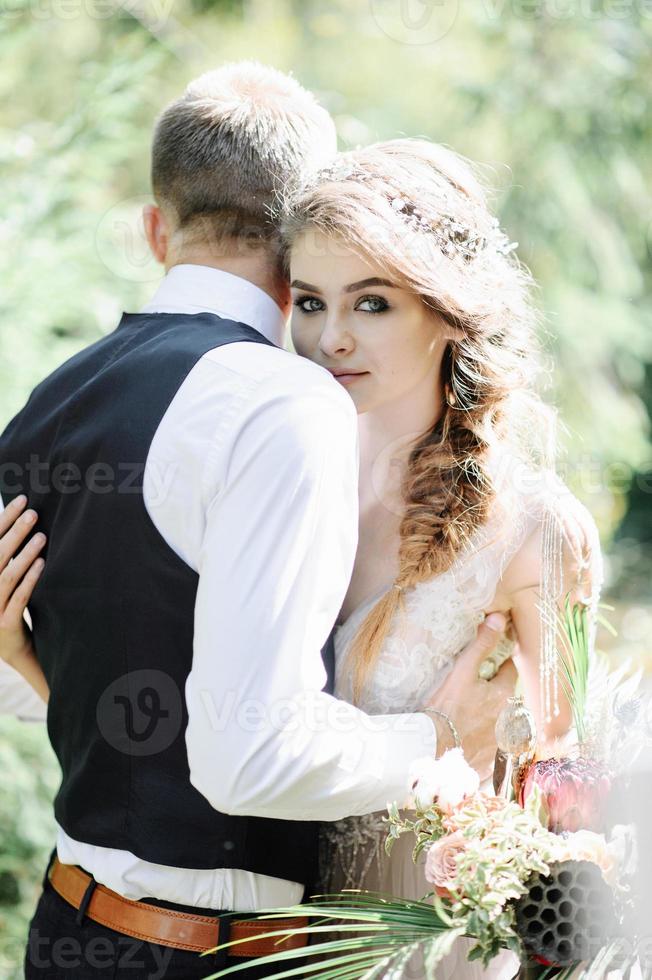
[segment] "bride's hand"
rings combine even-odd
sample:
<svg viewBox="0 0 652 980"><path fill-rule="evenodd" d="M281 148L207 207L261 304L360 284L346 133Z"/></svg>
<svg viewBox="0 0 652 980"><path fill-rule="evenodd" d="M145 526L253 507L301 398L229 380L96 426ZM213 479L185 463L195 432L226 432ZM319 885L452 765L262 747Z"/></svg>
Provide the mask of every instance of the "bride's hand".
<svg viewBox="0 0 652 980"><path fill-rule="evenodd" d="M427 706L443 712L450 717L459 734L466 759L479 773L483 780L491 775L496 750L495 733L495 723L508 698L513 696L517 677L516 669L511 659L506 661L490 681L479 678L478 672L481 664L496 648L504 637L508 621L503 614L494 612L490 614L480 626L475 639L465 648L456 660L452 669Z"/></svg>
<svg viewBox="0 0 652 980"><path fill-rule="evenodd" d="M24 617L25 610L44 566L44 561L39 556L46 542L45 534L38 533L27 544L23 543L33 530L38 515L32 510L25 511L27 499L21 496L12 501L0 515L0 659L24 674L25 665L31 671L34 657L30 631ZM29 675L28 680L33 684L33 678Z"/></svg>

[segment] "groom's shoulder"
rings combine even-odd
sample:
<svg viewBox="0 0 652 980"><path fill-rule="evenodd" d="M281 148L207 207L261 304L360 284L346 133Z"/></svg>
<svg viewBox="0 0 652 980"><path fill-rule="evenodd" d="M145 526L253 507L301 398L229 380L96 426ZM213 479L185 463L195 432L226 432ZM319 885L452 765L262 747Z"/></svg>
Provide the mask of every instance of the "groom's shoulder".
<svg viewBox="0 0 652 980"><path fill-rule="evenodd" d="M235 343L215 348L207 352L202 359L203 367L218 378L225 372L242 383L256 389L261 396L267 393L271 399L284 395L298 399L308 396L313 400L323 400L326 404L340 406L348 414L355 413L355 408L349 395L326 369L290 351L271 345Z"/></svg>

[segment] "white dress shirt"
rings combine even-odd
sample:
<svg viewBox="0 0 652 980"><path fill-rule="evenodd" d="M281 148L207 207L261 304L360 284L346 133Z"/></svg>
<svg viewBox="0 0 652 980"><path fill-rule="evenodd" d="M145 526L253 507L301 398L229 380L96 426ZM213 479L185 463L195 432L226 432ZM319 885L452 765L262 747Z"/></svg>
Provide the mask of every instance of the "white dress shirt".
<svg viewBox="0 0 652 980"><path fill-rule="evenodd" d="M217 810L230 814L303 820L333 820L383 809L389 801L407 799L407 773L412 759L436 751L433 720L425 714L370 716L320 690L327 678L320 654L346 594L358 544L358 423L352 400L327 371L288 351L250 343L234 343L210 350L191 370L163 417L151 445L144 472L144 501L151 518L170 547L200 576L195 609L193 662L185 690L189 719L186 736L191 782ZM151 897L192 906L243 911L294 904L302 899L302 884L238 869L181 869L145 862L132 853L74 840L58 827L57 850L61 862L80 865L102 883L130 899ZM144 312L192 313L206 311L249 324L281 348L286 328L281 310L265 292L243 278L205 266L177 265L168 272ZM45 705L19 675L0 661L0 711L28 719L44 719Z"/></svg>

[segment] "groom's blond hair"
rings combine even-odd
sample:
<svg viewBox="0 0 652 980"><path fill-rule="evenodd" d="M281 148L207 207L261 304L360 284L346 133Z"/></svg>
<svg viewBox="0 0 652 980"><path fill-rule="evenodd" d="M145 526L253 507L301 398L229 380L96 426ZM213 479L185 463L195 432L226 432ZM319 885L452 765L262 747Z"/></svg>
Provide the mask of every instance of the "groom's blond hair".
<svg viewBox="0 0 652 980"><path fill-rule="evenodd" d="M228 64L202 75L188 85L183 95L166 107L157 120L153 137L151 174L154 196L159 204L172 212L176 226L184 232L184 240L211 242L218 238L222 247L243 242L255 245L275 241L278 233L275 207L279 197L293 182L322 165L336 153L336 129L328 112L291 76L252 60Z"/></svg>

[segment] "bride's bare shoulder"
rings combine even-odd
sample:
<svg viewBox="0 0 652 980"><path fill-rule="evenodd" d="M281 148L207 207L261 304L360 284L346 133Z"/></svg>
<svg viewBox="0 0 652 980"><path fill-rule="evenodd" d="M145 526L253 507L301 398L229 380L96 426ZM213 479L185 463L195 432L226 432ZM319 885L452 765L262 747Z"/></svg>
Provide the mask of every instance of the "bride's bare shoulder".
<svg viewBox="0 0 652 980"><path fill-rule="evenodd" d="M512 489L514 495L511 506L520 514L521 529L517 546L505 567L501 579L501 592L513 596L527 589L537 590L541 584L545 567L558 575L563 595L570 591L577 597L590 601L602 584L603 568L598 530L590 511L554 472L523 467Z"/></svg>

